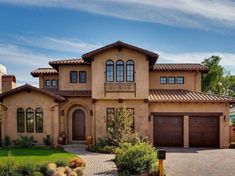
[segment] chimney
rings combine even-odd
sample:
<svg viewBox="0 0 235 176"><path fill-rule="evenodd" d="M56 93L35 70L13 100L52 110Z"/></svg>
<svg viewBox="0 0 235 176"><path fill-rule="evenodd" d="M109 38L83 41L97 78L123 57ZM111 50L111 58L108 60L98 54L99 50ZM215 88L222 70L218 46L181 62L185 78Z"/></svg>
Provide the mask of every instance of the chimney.
<svg viewBox="0 0 235 176"><path fill-rule="evenodd" d="M0 64L0 95L2 92L2 75L5 75L6 73L6 67Z"/></svg>
<svg viewBox="0 0 235 176"><path fill-rule="evenodd" d="M2 78L2 93L3 93L12 89L16 88L16 79L14 75L3 75Z"/></svg>

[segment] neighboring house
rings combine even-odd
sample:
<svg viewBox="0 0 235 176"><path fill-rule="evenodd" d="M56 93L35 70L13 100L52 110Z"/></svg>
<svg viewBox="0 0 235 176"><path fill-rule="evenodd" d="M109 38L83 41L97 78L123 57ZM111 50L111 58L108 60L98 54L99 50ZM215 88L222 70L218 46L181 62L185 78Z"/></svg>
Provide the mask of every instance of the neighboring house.
<svg viewBox="0 0 235 176"><path fill-rule="evenodd" d="M235 107L234 107L230 109L230 118L231 124L235 124Z"/></svg>
<svg viewBox="0 0 235 176"><path fill-rule="evenodd" d="M43 139L47 134L51 135L54 145L57 145L57 139L60 132L65 132L67 137L66 143L82 141L89 135L93 136L96 142L98 138L106 135L107 131L107 122L112 114L119 108L126 107L134 119L133 129L142 136L148 137L155 146L203 147L214 147L227 148L229 145L229 105L235 103L235 98L201 93L201 74L208 72L208 68L199 64L157 64L158 54L119 41L84 54L81 59L74 59L50 61L49 64L52 68L39 68L31 72L31 75L39 78L39 88L34 87L27 84L20 87L14 88L14 84L8 84L8 91L5 91L0 97L3 108L2 138L9 135L12 140L16 140L21 135L33 136L38 143L42 143ZM14 83L14 76L6 79Z"/></svg>
<svg viewBox="0 0 235 176"><path fill-rule="evenodd" d="M6 67L0 64L0 93L2 93L2 76L6 74Z"/></svg>

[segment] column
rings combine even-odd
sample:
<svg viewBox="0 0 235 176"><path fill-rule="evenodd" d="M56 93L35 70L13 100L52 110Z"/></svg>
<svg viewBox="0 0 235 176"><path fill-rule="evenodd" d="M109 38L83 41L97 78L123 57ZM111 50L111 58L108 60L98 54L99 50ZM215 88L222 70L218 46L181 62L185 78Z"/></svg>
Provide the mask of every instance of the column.
<svg viewBox="0 0 235 176"><path fill-rule="evenodd" d="M184 137L183 139L184 143L183 141L185 149L187 147L189 147L189 116L184 116L183 119L183 129L184 127L183 131L184 135L182 136Z"/></svg>

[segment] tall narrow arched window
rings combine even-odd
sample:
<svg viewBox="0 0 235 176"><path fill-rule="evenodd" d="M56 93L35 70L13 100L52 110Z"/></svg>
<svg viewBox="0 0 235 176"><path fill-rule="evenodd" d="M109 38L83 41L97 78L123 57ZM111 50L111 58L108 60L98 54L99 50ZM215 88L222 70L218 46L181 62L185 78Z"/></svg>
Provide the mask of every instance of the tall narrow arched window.
<svg viewBox="0 0 235 176"><path fill-rule="evenodd" d="M123 82L124 80L124 62L122 60L118 60L116 64L116 81L119 82Z"/></svg>
<svg viewBox="0 0 235 176"><path fill-rule="evenodd" d="M35 111L35 115L36 127L36 133L43 133L43 110L41 108L37 108Z"/></svg>
<svg viewBox="0 0 235 176"><path fill-rule="evenodd" d="M33 133L34 131L34 113L32 108L28 108L26 111L26 128L28 133Z"/></svg>
<svg viewBox="0 0 235 176"><path fill-rule="evenodd" d="M17 111L17 132L20 133L24 133L25 131L25 124L24 109L22 108L18 108Z"/></svg>
<svg viewBox="0 0 235 176"><path fill-rule="evenodd" d="M106 63L106 82L113 82L114 80L114 64L112 60L108 60Z"/></svg>
<svg viewBox="0 0 235 176"><path fill-rule="evenodd" d="M134 61L130 60L129 59L126 63L126 81L129 82L134 82L134 70L135 72L134 65Z"/></svg>

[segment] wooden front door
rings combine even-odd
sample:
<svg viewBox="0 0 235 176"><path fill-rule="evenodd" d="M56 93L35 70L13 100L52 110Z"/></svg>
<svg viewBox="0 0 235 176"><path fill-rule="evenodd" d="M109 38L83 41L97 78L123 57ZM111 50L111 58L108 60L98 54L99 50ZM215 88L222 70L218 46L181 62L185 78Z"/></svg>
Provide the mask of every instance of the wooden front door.
<svg viewBox="0 0 235 176"><path fill-rule="evenodd" d="M86 121L85 118L85 112L83 110L79 109L78 109L74 111L72 117L72 139L75 140L85 140L85 133L86 129L85 122Z"/></svg>
<svg viewBox="0 0 235 176"><path fill-rule="evenodd" d="M219 117L200 117L194 116L196 117L190 117L189 120L189 146L192 147L219 147Z"/></svg>
<svg viewBox="0 0 235 176"><path fill-rule="evenodd" d="M153 128L154 132L154 146L174 147L182 147L183 145L183 119L182 117L174 116L166 116L162 117L154 117L154 124Z"/></svg>

